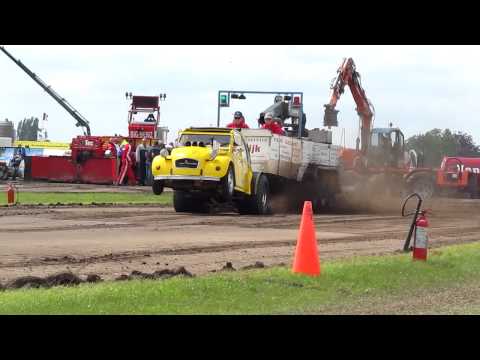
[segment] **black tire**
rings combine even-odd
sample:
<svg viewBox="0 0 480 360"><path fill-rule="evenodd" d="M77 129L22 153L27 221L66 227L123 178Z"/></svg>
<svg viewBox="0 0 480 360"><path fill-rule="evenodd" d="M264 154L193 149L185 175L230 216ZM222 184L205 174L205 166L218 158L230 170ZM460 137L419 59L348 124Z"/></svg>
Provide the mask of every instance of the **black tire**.
<svg viewBox="0 0 480 360"><path fill-rule="evenodd" d="M153 193L156 195L160 195L163 193L164 189L164 185L163 181L159 180L154 180L152 186Z"/></svg>
<svg viewBox="0 0 480 360"><path fill-rule="evenodd" d="M204 213L209 212L209 208L207 205L207 199L196 196L188 192L177 190L174 191L173 202L174 208L176 212Z"/></svg>
<svg viewBox="0 0 480 360"><path fill-rule="evenodd" d="M478 199L479 197L479 191L478 186L479 188L478 181L478 177L476 174L472 174L469 176L468 183L468 190L471 199Z"/></svg>
<svg viewBox="0 0 480 360"><path fill-rule="evenodd" d="M416 193L420 195L423 200L427 200L434 196L435 190L435 181L433 177L426 174L415 174L407 179L407 190L411 193Z"/></svg>
<svg viewBox="0 0 480 360"><path fill-rule="evenodd" d="M235 174L232 165L230 165L226 174L221 180L221 191L223 198L227 201L231 201L233 197L235 190Z"/></svg>
<svg viewBox="0 0 480 360"><path fill-rule="evenodd" d="M174 208L176 212L190 212L193 206L192 203L192 198L188 196L187 192L176 190L174 192L173 198L173 202Z"/></svg>
<svg viewBox="0 0 480 360"><path fill-rule="evenodd" d="M261 175L256 189L254 194L242 200L237 204L240 214L244 214L267 215L272 213L270 201L270 189L268 179L266 176Z"/></svg>

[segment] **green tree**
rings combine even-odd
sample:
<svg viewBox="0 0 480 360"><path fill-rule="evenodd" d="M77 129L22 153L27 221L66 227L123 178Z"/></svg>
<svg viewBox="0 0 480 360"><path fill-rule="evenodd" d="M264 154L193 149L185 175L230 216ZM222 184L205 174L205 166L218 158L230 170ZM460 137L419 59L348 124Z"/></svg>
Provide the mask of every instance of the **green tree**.
<svg viewBox="0 0 480 360"><path fill-rule="evenodd" d="M18 123L17 128L17 139L27 141L38 141L39 123L39 119L35 117L30 118L26 118Z"/></svg>
<svg viewBox="0 0 480 360"><path fill-rule="evenodd" d="M461 132L454 133L449 129L442 130L435 128L423 134L413 136L407 139L406 144L408 149L414 149L419 156L420 166L437 167L440 165L441 161L444 156L480 156L480 147L475 144L471 135Z"/></svg>

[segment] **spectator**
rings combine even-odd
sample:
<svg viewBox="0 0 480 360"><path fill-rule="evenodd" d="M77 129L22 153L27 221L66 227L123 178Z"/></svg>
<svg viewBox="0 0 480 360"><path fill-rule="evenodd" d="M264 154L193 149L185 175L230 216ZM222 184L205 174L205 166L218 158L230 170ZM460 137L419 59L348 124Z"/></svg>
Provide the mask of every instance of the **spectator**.
<svg viewBox="0 0 480 360"><path fill-rule="evenodd" d="M135 174L132 167L131 146L126 139L124 139L121 147L122 151L121 160L121 170L119 175L117 179L116 185L122 185L126 175L128 179L129 185L136 185L136 181Z"/></svg>
<svg viewBox="0 0 480 360"><path fill-rule="evenodd" d="M249 126L246 123L242 113L240 111L236 111L234 114L234 118L232 122L226 126L229 128L247 128L248 130Z"/></svg>
<svg viewBox="0 0 480 360"><path fill-rule="evenodd" d="M285 135L285 132L279 124L278 124L279 119L276 120L278 121L274 121L273 116L271 113L266 113L264 117L265 122L262 126L263 129L267 129L271 131L273 134L284 135Z"/></svg>
<svg viewBox="0 0 480 360"><path fill-rule="evenodd" d="M139 184L144 186L145 182L145 178L146 174L145 175L146 161L145 163L146 158L145 153L146 155L146 145L147 139L143 138L136 148L135 155L136 167L137 177L139 180Z"/></svg>
<svg viewBox="0 0 480 360"><path fill-rule="evenodd" d="M152 168L151 170L153 160L156 156L160 155L161 148L159 143L160 142L156 140L152 146L151 146L147 149L146 158L146 185L151 185L153 181L152 170Z"/></svg>
<svg viewBox="0 0 480 360"><path fill-rule="evenodd" d="M20 146L18 146L15 150L13 158L11 160L11 165L13 168L12 180L15 180L19 173L19 168L22 161L25 155L25 149L24 149Z"/></svg>

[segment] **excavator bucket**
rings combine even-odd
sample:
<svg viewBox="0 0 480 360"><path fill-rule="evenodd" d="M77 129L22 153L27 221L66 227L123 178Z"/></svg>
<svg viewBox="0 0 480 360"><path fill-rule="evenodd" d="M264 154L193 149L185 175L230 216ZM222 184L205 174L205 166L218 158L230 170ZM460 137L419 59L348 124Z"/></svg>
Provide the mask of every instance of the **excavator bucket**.
<svg viewBox="0 0 480 360"><path fill-rule="evenodd" d="M338 121L337 116L339 111L332 108L331 106L327 104L328 105L324 105L325 109L324 120L324 126L333 127L331 126L337 127L338 125Z"/></svg>

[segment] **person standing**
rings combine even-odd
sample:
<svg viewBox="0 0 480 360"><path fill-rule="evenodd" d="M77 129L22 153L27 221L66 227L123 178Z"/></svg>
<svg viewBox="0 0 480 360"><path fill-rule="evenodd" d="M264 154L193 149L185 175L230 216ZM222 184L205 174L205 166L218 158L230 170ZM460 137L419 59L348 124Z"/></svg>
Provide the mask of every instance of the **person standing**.
<svg viewBox="0 0 480 360"><path fill-rule="evenodd" d="M145 185L145 173L146 161L145 163L146 157L145 158L146 149L146 145L147 139L143 138L136 148L135 155L136 167L137 177L139 180L139 184L141 185Z"/></svg>
<svg viewBox="0 0 480 360"><path fill-rule="evenodd" d="M25 154L25 149L23 148L19 145L14 151L14 155L11 161L11 165L13 169L12 180L15 180L19 173L19 168L21 163L24 158Z"/></svg>
<svg viewBox="0 0 480 360"><path fill-rule="evenodd" d="M135 173L134 173L132 165L132 155L131 146L126 139L124 139L121 146L121 169L116 184L118 185L122 185L126 176L127 176L129 185L136 185Z"/></svg>

